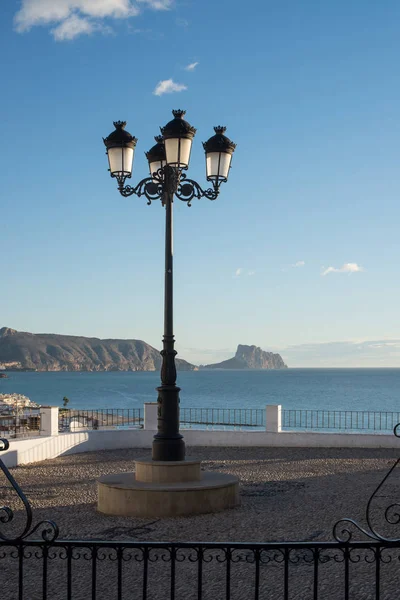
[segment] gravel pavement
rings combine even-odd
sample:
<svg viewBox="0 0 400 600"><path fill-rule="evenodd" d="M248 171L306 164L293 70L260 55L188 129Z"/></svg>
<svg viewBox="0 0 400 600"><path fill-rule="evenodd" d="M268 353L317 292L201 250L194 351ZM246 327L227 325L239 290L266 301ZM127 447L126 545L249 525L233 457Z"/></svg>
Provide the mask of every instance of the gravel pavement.
<svg viewBox="0 0 400 600"><path fill-rule="evenodd" d="M67 456L13 469L13 474L34 507L34 520L51 519L59 525L60 538L109 540L227 542L275 542L299 540L332 541L332 526L339 518L348 517L364 522L367 499L397 458L397 449L211 448L188 448L187 455L202 459L204 468L234 474L240 478L241 506L221 513L180 518L150 519L111 517L96 513L96 481L101 475L120 472L133 471L135 458L150 456L150 452L139 449L106 451ZM290 578L296 583L291 588L289 599L312 597L312 564L301 567L293 564ZM337 569L320 578L319 589L320 599L343 598L343 565L337 565ZM224 565L213 564L203 597L218 600L226 597ZM374 580L370 578L371 569L364 573L366 562L363 557L361 570L351 586L350 598L363 600L375 597L373 590ZM253 598L254 591L244 589L249 584L248 565L237 564L231 571L235 572L231 599ZM260 587L267 595L261 597L277 599L282 597L281 565L275 563L275 572L269 567L271 575L261 580ZM176 588L176 598L196 598L195 587L191 590L190 583L197 574L189 563ZM398 589L400 563L397 559L395 568L385 580L380 598L395 598L393 589ZM170 598L163 586L171 574L159 572L152 577L154 592L149 591L148 597ZM5 479L0 479L1 504L17 505ZM386 496L400 495L396 482L388 486ZM75 590L73 598L78 600L90 597L89 592ZM111 583L110 577L103 574L103 584L99 573L98 587ZM77 565L75 575L84 588L85 572L79 574ZM130 574L130 586L143 585ZM59 599L67 596L55 591L49 598ZM38 592L26 597L30 600L43 597ZM104 599L115 595L99 596ZM385 496L382 502L390 503Z"/></svg>

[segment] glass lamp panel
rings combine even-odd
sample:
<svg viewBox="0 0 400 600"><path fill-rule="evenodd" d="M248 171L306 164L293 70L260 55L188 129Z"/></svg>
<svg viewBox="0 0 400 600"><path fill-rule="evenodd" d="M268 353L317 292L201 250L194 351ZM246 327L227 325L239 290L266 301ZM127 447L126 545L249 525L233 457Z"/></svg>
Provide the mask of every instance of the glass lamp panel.
<svg viewBox="0 0 400 600"><path fill-rule="evenodd" d="M155 161L150 163L149 164L150 174L152 177L155 172L156 174L158 170L163 168L165 164L165 162L163 161Z"/></svg>
<svg viewBox="0 0 400 600"><path fill-rule="evenodd" d="M166 159L167 164L177 165L179 161L179 138L171 138L169 139L165 139L165 143Z"/></svg>
<svg viewBox="0 0 400 600"><path fill-rule="evenodd" d="M230 154L225 152L221 152L220 155L219 177L227 179L228 178L230 166L232 158L232 154Z"/></svg>
<svg viewBox="0 0 400 600"><path fill-rule="evenodd" d="M189 167L191 149L192 145L192 139L184 138L183 137L180 141L180 166L183 167Z"/></svg>
<svg viewBox="0 0 400 600"><path fill-rule="evenodd" d="M187 168L189 164L191 147L192 145L192 140L184 138L171 138L169 139L165 139L166 160L169 165L182 168Z"/></svg>
<svg viewBox="0 0 400 600"><path fill-rule="evenodd" d="M207 177L217 180L220 179L227 179L228 177L229 171L232 155L228 153L222 152L210 152L206 154L206 169Z"/></svg>
<svg viewBox="0 0 400 600"><path fill-rule="evenodd" d="M130 174L132 173L132 169L134 150L133 148L125 147L116 147L108 149L108 155L110 170L111 174L116 173L125 173Z"/></svg>

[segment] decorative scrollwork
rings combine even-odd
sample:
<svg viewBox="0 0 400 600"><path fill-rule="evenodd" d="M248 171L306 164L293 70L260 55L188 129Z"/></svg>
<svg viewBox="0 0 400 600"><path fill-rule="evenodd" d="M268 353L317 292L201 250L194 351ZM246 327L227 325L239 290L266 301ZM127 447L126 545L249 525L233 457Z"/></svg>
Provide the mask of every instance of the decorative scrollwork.
<svg viewBox="0 0 400 600"><path fill-rule="evenodd" d="M374 500L378 497L379 492L389 478L400 462L400 458L398 458L369 498L366 509L366 519L367 527L363 527L353 519L347 518L343 518L336 522L333 528L333 535L336 541L343 543L351 543L353 536L353 529L361 533L365 536L378 542L396 543L400 543L400 537L387 537L379 532L373 522L373 517L372 512ZM400 525L400 503L391 503L384 511L384 521L389 525ZM394 435L400 439L400 423L394 427Z"/></svg>
<svg viewBox="0 0 400 600"><path fill-rule="evenodd" d="M176 197L180 200L186 202L189 207L191 206L191 201L195 198L201 199L202 197L206 197L210 200L214 200L218 197L219 193L219 188L217 184L216 184L211 188L204 190L201 187L197 182L191 179L187 179L185 174L181 174L179 184L175 193Z"/></svg>
<svg viewBox="0 0 400 600"><path fill-rule="evenodd" d="M0 468L3 472L20 499L24 505L25 513L25 523L19 535L9 536L0 531L0 540L8 542L19 542L37 532L41 530L41 536L44 542L52 543L58 536L59 532L58 527L53 521L43 521L39 523L32 528L33 515L31 505L20 487L2 460L0 458ZM9 506L0 507L0 524L8 524L12 522L14 518L14 512ZM0 439L0 451L6 451L9 447L9 442L5 439Z"/></svg>
<svg viewBox="0 0 400 600"><path fill-rule="evenodd" d="M175 196L180 200L187 203L190 208L191 202L194 198L200 199L204 196L210 200L214 200L218 197L220 184L216 182L212 183L213 187L204 190L195 180L188 179L185 173L178 169L167 166L154 173L149 177L142 180L135 186L125 185L126 179L132 176L119 176L112 173L112 177L116 178L118 183L118 190L122 196L127 197L134 195L140 196L144 195L148 200L147 204L150 205L152 201L161 199L163 206L165 203L164 199L165 195Z"/></svg>
<svg viewBox="0 0 400 600"><path fill-rule="evenodd" d="M127 197L132 195L136 195L140 198L143 194L148 200L147 204L150 205L152 201L161 199L164 193L164 189L163 180L159 178L157 174L154 174L153 177L149 177L142 180L134 187L129 185L125 186L123 184L118 186L119 191L122 196Z"/></svg>

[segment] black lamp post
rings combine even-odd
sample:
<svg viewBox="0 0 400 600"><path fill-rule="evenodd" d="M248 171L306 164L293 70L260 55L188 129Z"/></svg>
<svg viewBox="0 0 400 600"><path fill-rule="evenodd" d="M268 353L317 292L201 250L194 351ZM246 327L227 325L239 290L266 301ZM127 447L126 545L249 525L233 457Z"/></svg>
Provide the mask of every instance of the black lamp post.
<svg viewBox="0 0 400 600"><path fill-rule="evenodd" d="M125 184L126 179L131 178L134 153L137 139L125 130L126 122L114 122L115 130L103 140L107 150L111 177L116 178L119 192L125 197L135 194L140 197L144 195L150 205L153 200L159 200L166 209L164 329L161 375L161 386L157 388L158 394L158 430L153 442L152 453L153 460L162 461L182 461L185 457L185 445L182 436L179 432L179 394L180 388L176 386L176 374L173 326L173 245L172 208L174 196L190 205L193 198L205 197L214 201L218 196L221 183L227 181L232 156L236 145L224 135L225 127L215 127L215 135L203 144L206 156L206 169L207 181L212 182L212 187L204 191L197 182L187 178L183 171L189 167L192 142L196 131L184 118L185 111L173 110L174 119L161 129L161 135L155 138L157 143L146 154L149 165L151 177L145 178L134 187Z"/></svg>

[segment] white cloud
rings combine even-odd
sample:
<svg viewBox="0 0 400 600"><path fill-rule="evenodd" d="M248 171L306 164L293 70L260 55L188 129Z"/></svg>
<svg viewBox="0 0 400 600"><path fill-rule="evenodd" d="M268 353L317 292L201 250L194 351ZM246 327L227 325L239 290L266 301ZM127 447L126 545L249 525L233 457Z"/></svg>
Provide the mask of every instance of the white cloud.
<svg viewBox="0 0 400 600"><path fill-rule="evenodd" d="M137 0L137 2L146 4L154 10L168 10L172 7L173 1L174 0Z"/></svg>
<svg viewBox="0 0 400 600"><path fill-rule="evenodd" d="M322 271L321 275L324 276L330 273L350 273L348 274L359 272L363 272L364 268L360 266L356 263L346 263L342 266L343 267L337 268L331 266L327 268Z"/></svg>
<svg viewBox="0 0 400 600"><path fill-rule="evenodd" d="M155 96L160 96L164 94L169 93L179 92L187 89L187 85L176 83L171 79L166 79L168 80L163 80L158 83L153 93Z"/></svg>
<svg viewBox="0 0 400 600"><path fill-rule="evenodd" d="M195 62L188 64L185 68L186 71L194 71L197 66L198 66L199 62Z"/></svg>
<svg viewBox="0 0 400 600"><path fill-rule="evenodd" d="M32 27L42 25L53 25L51 32L56 40L68 40L83 34L89 34L95 31L109 31L102 21L107 18L120 19L125 19L139 15L140 11L138 5L130 0L22 0L21 7L14 17L15 29L19 32L29 31ZM156 10L168 10L172 5L172 0L135 0L144 7Z"/></svg>
<svg viewBox="0 0 400 600"><path fill-rule="evenodd" d="M147 34L152 32L152 30L150 29L145 29L135 28L133 29L129 27L130 31L132 31L133 34Z"/></svg>
<svg viewBox="0 0 400 600"><path fill-rule="evenodd" d="M246 270L242 268L237 268L239 269L236 269L234 277L237 278L244 275L250 276L254 276L256 273L256 271L254 270L246 271Z"/></svg>
<svg viewBox="0 0 400 600"><path fill-rule="evenodd" d="M88 19L80 17L76 15L71 15L60 24L56 27L51 30L55 40L58 41L70 40L82 34L91 34L96 28L95 24Z"/></svg>
<svg viewBox="0 0 400 600"><path fill-rule="evenodd" d="M379 366L392 367L400 367L400 340L396 339L388 340L350 341L319 343L312 343L290 346L280 350L283 358L291 367L373 367Z"/></svg>
<svg viewBox="0 0 400 600"><path fill-rule="evenodd" d="M304 261L300 260L302 261L298 261L290 266L294 267L292 268L296 268L303 267L305 265L305 261Z"/></svg>

